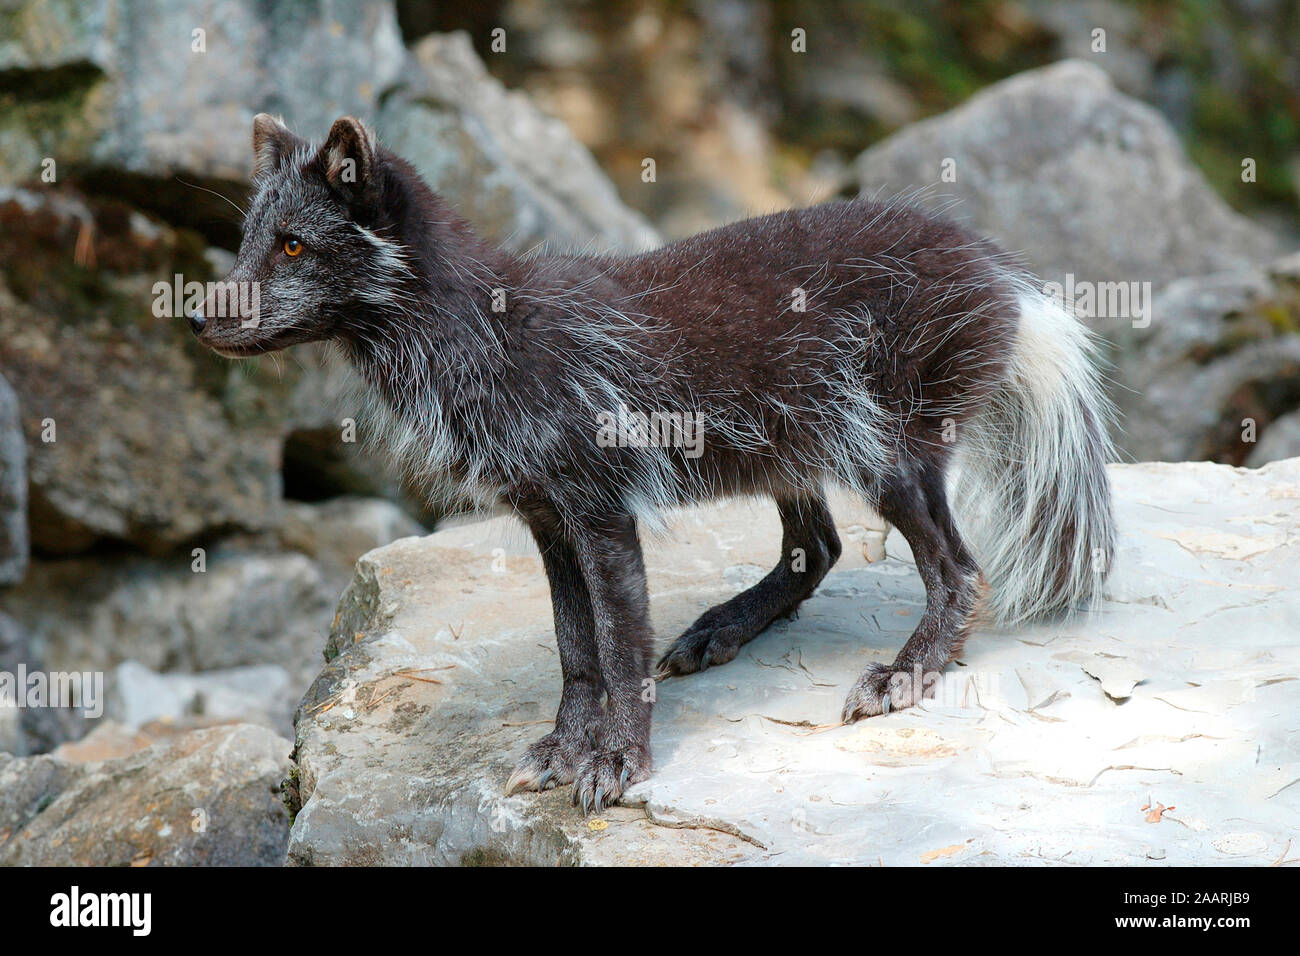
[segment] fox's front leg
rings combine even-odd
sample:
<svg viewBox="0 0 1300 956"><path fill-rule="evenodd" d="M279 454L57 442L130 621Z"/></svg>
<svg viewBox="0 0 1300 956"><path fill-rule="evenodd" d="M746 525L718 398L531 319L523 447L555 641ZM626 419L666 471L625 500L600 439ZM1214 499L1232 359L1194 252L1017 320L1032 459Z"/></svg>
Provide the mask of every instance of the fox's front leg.
<svg viewBox="0 0 1300 956"><path fill-rule="evenodd" d="M648 778L651 769L650 732L654 685L650 667L653 642L648 613L648 596L643 558L635 521L630 515L608 515L596 520L586 516L575 521L574 547L590 597L597 655L607 696L605 716L595 746L578 768L572 799L586 811L599 811L618 800L628 785Z"/></svg>
<svg viewBox="0 0 1300 956"><path fill-rule="evenodd" d="M547 504L534 502L517 508L529 526L540 551L551 594L555 630L563 678L561 699L553 731L528 747L506 784L507 795L520 790L543 790L574 781L579 764L590 754L599 738L604 715L600 700L604 689L596 647L591 600L574 547L564 533L558 514Z"/></svg>

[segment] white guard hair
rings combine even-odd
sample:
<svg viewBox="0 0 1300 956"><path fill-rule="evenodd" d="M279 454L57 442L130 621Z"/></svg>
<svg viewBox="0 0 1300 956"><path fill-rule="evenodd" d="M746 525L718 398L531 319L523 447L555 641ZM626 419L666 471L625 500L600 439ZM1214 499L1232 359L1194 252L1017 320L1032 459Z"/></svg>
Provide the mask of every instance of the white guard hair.
<svg viewBox="0 0 1300 956"><path fill-rule="evenodd" d="M959 435L953 495L959 528L991 585L987 613L996 624L1009 625L1099 598L1114 548L1115 529L1106 463L1115 456L1107 432L1115 412L1103 389L1098 366L1097 342L1090 330L1054 298L1018 279L1019 325L1004 384Z"/></svg>

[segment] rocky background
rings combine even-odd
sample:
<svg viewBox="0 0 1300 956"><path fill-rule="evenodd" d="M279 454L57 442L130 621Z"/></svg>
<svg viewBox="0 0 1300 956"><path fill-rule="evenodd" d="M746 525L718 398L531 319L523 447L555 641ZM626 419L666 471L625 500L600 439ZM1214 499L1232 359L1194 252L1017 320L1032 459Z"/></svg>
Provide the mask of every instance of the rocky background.
<svg viewBox="0 0 1300 956"><path fill-rule="evenodd" d="M364 419L347 442L353 410L340 398L318 350L231 364L196 348L181 320L154 317L154 283L219 278L232 258L247 184L251 116L265 109L316 137L342 112L365 116L486 234L518 251L536 246L638 249L746 215L848 195L914 190L1020 252L1044 280L1086 290L1118 282L1143 300L1088 316L1110 347L1124 460L1204 460L1251 467L1300 453L1300 3L1268 0L1216 4L1016 1L978 3L776 0L426 2L261 0L0 0L0 670L103 671L108 701L102 720L49 709L0 710L0 862L282 862L289 830L279 784L293 778L291 713L320 666L339 595L364 551L431 528L439 518L367 452ZM202 806L152 800L196 775L206 781ZM160 836L176 814L206 821L184 845ZM156 829L119 826L144 814L161 822Z"/></svg>

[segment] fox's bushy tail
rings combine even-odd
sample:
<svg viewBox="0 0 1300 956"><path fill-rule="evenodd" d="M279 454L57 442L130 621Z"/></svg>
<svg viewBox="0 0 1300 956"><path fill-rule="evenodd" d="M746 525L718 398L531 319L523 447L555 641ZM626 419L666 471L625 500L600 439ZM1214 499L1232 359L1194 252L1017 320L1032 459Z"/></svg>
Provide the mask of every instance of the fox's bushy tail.
<svg viewBox="0 0 1300 956"><path fill-rule="evenodd" d="M995 624L1008 625L1098 599L1115 550L1115 529L1111 492L1104 464L1114 456L1107 430L1114 410L1102 387L1096 344L1092 333L1056 300L1026 284L1018 294L1019 326L1006 377L990 402L965 426L959 439L954 501L959 527L990 585L985 614Z"/></svg>

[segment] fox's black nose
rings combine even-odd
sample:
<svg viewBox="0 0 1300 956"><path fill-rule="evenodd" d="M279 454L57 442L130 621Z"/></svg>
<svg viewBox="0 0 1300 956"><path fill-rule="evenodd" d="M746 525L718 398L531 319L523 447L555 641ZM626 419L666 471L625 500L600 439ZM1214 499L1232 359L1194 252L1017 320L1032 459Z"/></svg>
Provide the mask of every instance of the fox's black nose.
<svg viewBox="0 0 1300 956"><path fill-rule="evenodd" d="M188 314L188 323L194 335L198 336L204 330L206 323L206 319L202 313L196 310Z"/></svg>

